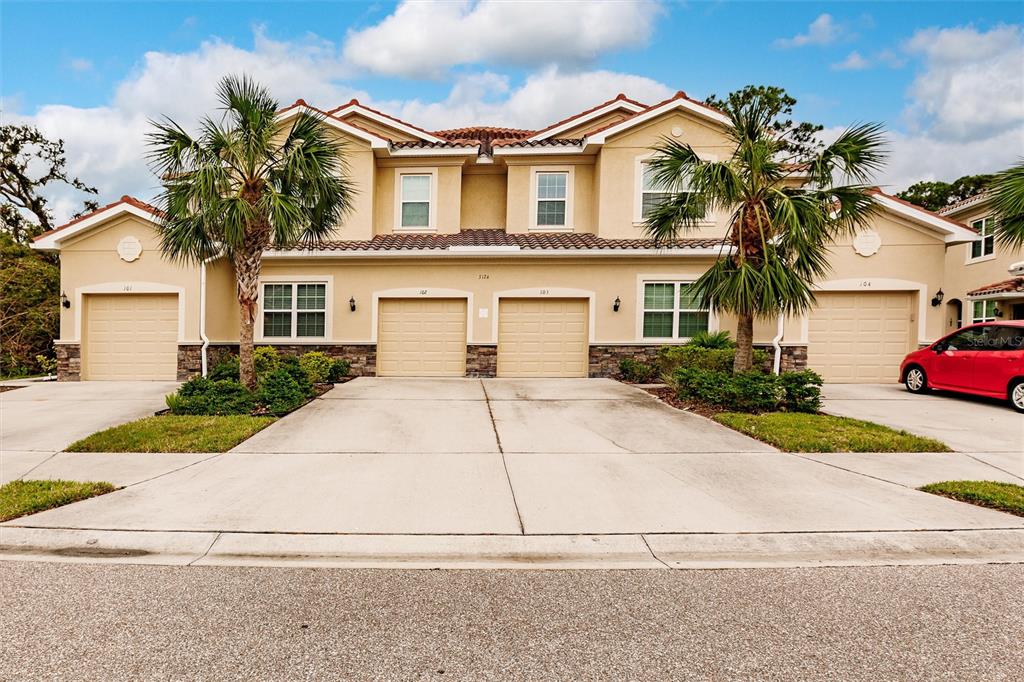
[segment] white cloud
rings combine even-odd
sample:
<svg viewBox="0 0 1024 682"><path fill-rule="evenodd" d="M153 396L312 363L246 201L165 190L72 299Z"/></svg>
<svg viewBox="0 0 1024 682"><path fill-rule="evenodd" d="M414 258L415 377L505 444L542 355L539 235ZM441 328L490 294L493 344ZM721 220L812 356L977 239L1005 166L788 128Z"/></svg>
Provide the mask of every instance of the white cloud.
<svg viewBox="0 0 1024 682"><path fill-rule="evenodd" d="M1019 159L1024 148L1024 126L981 139L969 141L942 139L929 134L912 134L890 133L890 155L887 167L880 180L893 191L899 191L920 180L936 180L951 181L964 175L995 172L1006 168Z"/></svg>
<svg viewBox="0 0 1024 682"><path fill-rule="evenodd" d="M575 2L502 2L497 0L461 1L426 0L402 2L392 14L374 26L348 34L343 55L351 65L378 74L408 77L440 77L448 68L459 65L502 62L508 64L535 66L551 63L584 65L605 52L645 45L651 36L655 20L663 8L653 0L579 0Z"/></svg>
<svg viewBox="0 0 1024 682"><path fill-rule="evenodd" d="M808 46L823 46L837 42L845 33L845 29L829 14L825 13L820 15L809 25L806 33L798 34L790 38L781 38L775 41L776 47L788 48Z"/></svg>
<svg viewBox="0 0 1024 682"><path fill-rule="evenodd" d="M85 73L93 70L94 64L89 60L85 58L73 58L68 62L68 66L74 71L78 73Z"/></svg>
<svg viewBox="0 0 1024 682"><path fill-rule="evenodd" d="M912 130L927 130L936 138L959 142L988 140L1012 130L1024 130L1024 78L1021 73L1024 62L1024 39L1020 26L1003 26L983 32L969 26L946 29L930 29L919 31L905 44L906 52L924 59L924 70L914 81L909 91L910 104L905 112ZM1018 139L1013 151L1020 154L1023 137Z"/></svg>
<svg viewBox="0 0 1024 682"><path fill-rule="evenodd" d="M833 70L865 70L871 66L871 62L856 51L852 51L843 61L831 65Z"/></svg>

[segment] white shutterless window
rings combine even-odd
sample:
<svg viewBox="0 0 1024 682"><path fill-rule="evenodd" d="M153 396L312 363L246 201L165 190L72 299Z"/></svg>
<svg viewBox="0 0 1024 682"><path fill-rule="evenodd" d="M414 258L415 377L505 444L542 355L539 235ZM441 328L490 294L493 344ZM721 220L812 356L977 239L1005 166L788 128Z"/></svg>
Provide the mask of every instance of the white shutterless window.
<svg viewBox="0 0 1024 682"><path fill-rule="evenodd" d="M436 187L437 177L436 172L415 170L415 171L398 172L396 192L397 196L395 231L430 231L436 229L435 219L436 213Z"/></svg>
<svg viewBox="0 0 1024 682"><path fill-rule="evenodd" d="M279 283L263 283L262 302L263 306L262 337L266 339L287 339L320 338L326 337L327 317L327 284L322 282L302 283Z"/></svg>
<svg viewBox="0 0 1024 682"><path fill-rule="evenodd" d="M567 169L537 171L533 173L533 183L532 192L533 200L531 229L542 231L568 231L572 229L572 173Z"/></svg>
<svg viewBox="0 0 1024 682"><path fill-rule="evenodd" d="M669 339L673 340L688 339L698 332L709 330L709 314L706 306L693 294L691 282L680 282L644 282L642 309L643 312L642 333L644 339Z"/></svg>

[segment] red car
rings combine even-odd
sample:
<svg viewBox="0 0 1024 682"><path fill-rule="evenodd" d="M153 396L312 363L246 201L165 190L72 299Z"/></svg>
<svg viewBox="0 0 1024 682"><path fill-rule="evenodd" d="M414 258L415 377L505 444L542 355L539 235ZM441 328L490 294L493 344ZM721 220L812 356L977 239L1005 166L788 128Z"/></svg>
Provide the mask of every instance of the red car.
<svg viewBox="0 0 1024 682"><path fill-rule="evenodd" d="M1008 400L1015 409L1024 413L1024 320L1000 322L989 322L971 325L950 334L927 347L908 354L901 364L900 377L909 392L921 394L934 388Z"/></svg>

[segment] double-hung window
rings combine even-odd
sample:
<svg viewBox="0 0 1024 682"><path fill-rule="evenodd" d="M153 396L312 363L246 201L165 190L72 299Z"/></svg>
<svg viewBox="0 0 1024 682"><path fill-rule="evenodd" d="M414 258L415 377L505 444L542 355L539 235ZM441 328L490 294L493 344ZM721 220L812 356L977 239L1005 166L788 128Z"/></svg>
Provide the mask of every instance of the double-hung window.
<svg viewBox="0 0 1024 682"><path fill-rule="evenodd" d="M644 338L667 339L688 339L698 332L708 330L709 316L707 308L694 293L692 283L684 282L644 282L642 334Z"/></svg>
<svg viewBox="0 0 1024 682"><path fill-rule="evenodd" d="M400 177L400 194L399 225L401 229L420 230L426 230L431 228L431 204L433 175L427 173L402 173Z"/></svg>
<svg viewBox="0 0 1024 682"><path fill-rule="evenodd" d="M541 228L558 228L563 229L568 227L568 211L569 173L564 171L544 171L536 173L536 202L535 211L536 227Z"/></svg>
<svg viewBox="0 0 1024 682"><path fill-rule="evenodd" d="M659 186L655 181L655 175L653 167L650 163L645 161L641 163L640 209L641 208L640 218L645 221L657 207L663 202L672 196L672 192L667 192L664 187Z"/></svg>
<svg viewBox="0 0 1024 682"><path fill-rule="evenodd" d="M996 301L990 300L980 300L972 302L972 322L975 323L996 321Z"/></svg>
<svg viewBox="0 0 1024 682"><path fill-rule="evenodd" d="M322 338L326 336L327 300L325 283L264 283L263 288L263 325L262 334L264 338Z"/></svg>
<svg viewBox="0 0 1024 682"><path fill-rule="evenodd" d="M990 216L979 220L974 221L970 224L979 234L978 238L971 244L970 259L973 260L994 254L995 238L995 218Z"/></svg>

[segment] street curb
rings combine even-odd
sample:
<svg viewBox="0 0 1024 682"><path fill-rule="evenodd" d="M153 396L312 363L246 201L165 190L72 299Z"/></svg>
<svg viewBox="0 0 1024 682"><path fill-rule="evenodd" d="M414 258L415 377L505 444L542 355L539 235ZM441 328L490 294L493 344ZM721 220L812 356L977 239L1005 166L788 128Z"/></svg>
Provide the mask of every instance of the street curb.
<svg viewBox="0 0 1024 682"><path fill-rule="evenodd" d="M1024 529L960 530L939 531L715 534L533 535L349 535L92 530L7 527L0 528L0 560L211 566L448 569L698 569L1024 563Z"/></svg>

